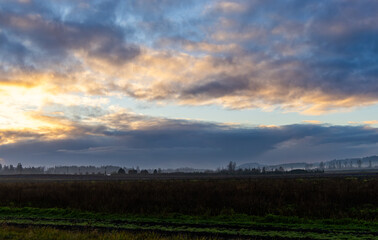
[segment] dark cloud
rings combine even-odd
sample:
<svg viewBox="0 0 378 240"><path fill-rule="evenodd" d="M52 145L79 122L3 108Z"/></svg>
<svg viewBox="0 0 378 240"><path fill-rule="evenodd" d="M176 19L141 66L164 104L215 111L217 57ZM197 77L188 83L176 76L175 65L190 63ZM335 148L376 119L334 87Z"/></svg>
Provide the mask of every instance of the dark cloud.
<svg viewBox="0 0 378 240"><path fill-rule="evenodd" d="M112 94L117 91L132 97L150 100L169 100L187 104L217 103L232 108L240 108L274 104L289 107L299 103L313 109L307 112L318 112L377 103L378 40L377 14L378 4L375 0L352 1L323 0L319 1L286 0L250 1L175 1L171 0L153 1L148 0L128 2L113 0L109 1L3 1L0 5L0 49L7 57L1 57L1 63L13 69L20 68L29 71L46 71L69 78L66 83L88 84L96 81L96 86L72 87L93 94ZM151 84L139 85L138 80L143 74L142 80ZM180 65L182 70L170 69L171 65ZM74 71L80 72L82 76L71 76ZM154 74L163 70L164 74ZM120 86L115 89L110 86Z"/></svg>
<svg viewBox="0 0 378 240"><path fill-rule="evenodd" d="M76 125L74 130L70 132L68 138L59 140L47 139L43 136L32 136L33 140L26 139L15 143L0 146L0 155L6 162L15 164L21 162L26 165L93 164L101 165L108 164L114 164L128 166L155 167L181 167L186 166L204 168L213 168L224 165L231 160L241 163L250 162L270 163L285 162L306 162L327 160L340 157L351 157L369 154L376 154L375 150L378 143L378 131L374 128L315 125L290 125L278 127L250 127L220 125L211 123L151 118L126 114L118 114L103 120L105 125ZM139 122L145 124L137 129L132 128L132 123ZM118 123L117 128L112 125Z"/></svg>
<svg viewBox="0 0 378 240"><path fill-rule="evenodd" d="M102 23L91 21L86 22L64 21L61 19L49 18L48 14L44 12L40 13L20 13L0 11L0 25L10 40L3 43L10 48L17 43L19 49L28 50L29 64L37 69L44 70L52 70L58 67L50 63L57 64L75 60L72 56L75 51L82 51L90 57L100 58L116 65L124 63L134 58L140 54L140 50L138 46L127 42L127 35L131 33L125 29L112 25L107 25L106 17ZM20 50L10 53L17 55Z"/></svg>
<svg viewBox="0 0 378 240"><path fill-rule="evenodd" d="M281 104L286 104L306 98L306 95L322 95L331 106L333 101L346 101L349 105L341 104L337 107L349 107L366 103L376 102L378 89L377 76L371 73L377 71L378 62L378 35L377 18L378 5L377 1L289 1L231 1L235 6L220 2L206 17L217 21L204 22L202 27L206 28L208 37L202 40L215 45L233 43L242 48L242 52L230 52L224 51L225 56L234 59L226 64L235 66L234 77L227 77L231 72L220 75L209 84L206 79L198 79L198 87L177 89L180 99L189 97L195 92L201 92L201 97L209 99L241 95L253 102L261 100L268 103ZM235 86L243 86L244 92L235 91ZM273 90L271 95L266 96L259 93ZM255 92L256 85L261 86L261 92ZM249 79L241 85L240 78ZM236 68L242 64L246 64L245 68ZM351 102L347 99L352 97L357 99ZM261 64L262 68L253 68ZM175 41L183 42L182 38Z"/></svg>
<svg viewBox="0 0 378 240"><path fill-rule="evenodd" d="M227 95L233 95L239 92L249 88L250 83L247 77L243 76L236 76L238 77L229 76L231 77L219 75L221 76L215 76L210 78L210 80L203 83L198 83L199 85L188 87L188 89L183 90L182 94L189 97L200 98L202 94L206 97L216 98L221 97Z"/></svg>
<svg viewBox="0 0 378 240"><path fill-rule="evenodd" d="M0 56L0 61L3 62L8 62L11 64L16 64L23 65L25 64L24 59L28 52L27 48L26 48L21 44L20 43L11 41L6 34L0 32L0 50L2 53Z"/></svg>

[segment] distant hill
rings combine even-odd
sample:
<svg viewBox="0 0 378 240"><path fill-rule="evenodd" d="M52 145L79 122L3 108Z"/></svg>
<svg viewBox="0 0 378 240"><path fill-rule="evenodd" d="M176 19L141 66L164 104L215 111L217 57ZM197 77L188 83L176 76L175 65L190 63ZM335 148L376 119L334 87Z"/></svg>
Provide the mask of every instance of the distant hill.
<svg viewBox="0 0 378 240"><path fill-rule="evenodd" d="M177 172L182 173L201 173L209 171L208 169L198 169L187 167L182 167L184 168L168 169L164 169L163 168L162 173L179 173Z"/></svg>
<svg viewBox="0 0 378 240"><path fill-rule="evenodd" d="M289 163L273 165L267 165L256 163L249 163L243 164L238 166L237 169L256 169L265 167L267 169L277 169L281 167L285 169L285 170L300 169L312 168L313 164L304 163L304 162L302 163Z"/></svg>
<svg viewBox="0 0 378 240"><path fill-rule="evenodd" d="M264 167L266 165L264 165L257 163L245 163L247 164L243 164L237 167L239 169L256 169Z"/></svg>
<svg viewBox="0 0 378 240"><path fill-rule="evenodd" d="M302 162L300 163L293 163L281 164L269 166L272 168L279 168L281 167L285 169L286 170L299 169L303 169L312 168L313 166L313 164L309 163L311 164Z"/></svg>

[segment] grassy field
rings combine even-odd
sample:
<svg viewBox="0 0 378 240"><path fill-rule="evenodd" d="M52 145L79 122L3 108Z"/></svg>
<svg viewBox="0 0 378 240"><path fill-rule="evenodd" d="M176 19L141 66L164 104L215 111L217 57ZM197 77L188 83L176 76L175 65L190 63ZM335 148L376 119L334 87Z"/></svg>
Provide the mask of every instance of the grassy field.
<svg viewBox="0 0 378 240"><path fill-rule="evenodd" d="M312 220L295 217L287 217L272 215L268 215L264 217L252 216L237 214L214 216L197 216L179 215L151 216L112 214L85 212L75 210L61 209L17 208L2 207L0 210L0 223L16 226L28 227L32 226L39 227L53 227L61 229L67 229L87 232L95 229L103 231L123 231L136 233L151 232L158 234L169 235L180 234L199 237L246 238L268 237L281 238L301 238L306 237L310 239L371 239L378 236L378 223L374 221L370 221L347 219L332 219Z"/></svg>
<svg viewBox="0 0 378 240"><path fill-rule="evenodd" d="M75 182L34 182L0 183L0 206L51 208L69 208L85 211L130 214L157 214L176 213L190 215L216 215L234 213L263 216L269 214L314 218L343 218L376 219L377 215L373 210L377 209L378 177L363 178L281 178L275 179L261 178L257 179L179 180L112 181Z"/></svg>
<svg viewBox="0 0 378 240"><path fill-rule="evenodd" d="M25 182L0 182L0 222L3 226L0 239L44 239L86 239L96 239L93 234L99 234L100 239L230 239L378 239L378 176L367 177L291 178L268 179L264 178L252 179L215 179L120 181ZM36 237L43 231L50 233L50 237ZM59 238L66 235L72 238Z"/></svg>
<svg viewBox="0 0 378 240"><path fill-rule="evenodd" d="M109 232L100 232L97 230L84 230L78 231L64 230L48 227L29 227L25 228L4 226L3 224L0 229L0 239L23 240L90 240L94 239L103 240L169 240L204 240L210 238L200 237L196 237L177 234L177 235L166 236L152 232L135 233L115 231Z"/></svg>

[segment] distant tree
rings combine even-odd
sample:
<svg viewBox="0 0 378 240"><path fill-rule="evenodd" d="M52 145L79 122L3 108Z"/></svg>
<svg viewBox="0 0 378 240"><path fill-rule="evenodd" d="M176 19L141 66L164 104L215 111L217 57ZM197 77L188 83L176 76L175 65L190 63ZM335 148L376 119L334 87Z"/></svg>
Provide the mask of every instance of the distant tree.
<svg viewBox="0 0 378 240"><path fill-rule="evenodd" d="M351 159L350 164L350 168L353 168L353 161Z"/></svg>
<svg viewBox="0 0 378 240"><path fill-rule="evenodd" d="M362 160L360 159L358 159L357 164L358 164L358 168L361 168L362 164Z"/></svg>
<svg viewBox="0 0 378 240"><path fill-rule="evenodd" d="M335 169L336 167L336 163L333 161L329 163L329 169Z"/></svg>
<svg viewBox="0 0 378 240"><path fill-rule="evenodd" d="M2 164L0 164L0 170L2 170Z"/></svg>
<svg viewBox="0 0 378 240"><path fill-rule="evenodd" d="M305 165L305 169L308 170L313 168L313 164L310 163L306 163Z"/></svg>
<svg viewBox="0 0 378 240"><path fill-rule="evenodd" d="M340 169L342 168L342 165L340 160L338 161L337 162L337 168Z"/></svg>
<svg viewBox="0 0 378 240"><path fill-rule="evenodd" d="M325 166L324 162L322 162L324 161L320 162L319 167L321 170L324 170Z"/></svg>
<svg viewBox="0 0 378 240"><path fill-rule="evenodd" d="M236 168L236 162L230 161L228 165L227 166L227 170L230 172L234 172Z"/></svg>
<svg viewBox="0 0 378 240"><path fill-rule="evenodd" d="M157 174L159 172L155 169L154 168L153 174Z"/></svg>
<svg viewBox="0 0 378 240"><path fill-rule="evenodd" d="M140 171L140 174L144 175L148 175L149 174L148 170L143 169L143 170Z"/></svg>
<svg viewBox="0 0 378 240"><path fill-rule="evenodd" d="M16 169L17 173L21 173L23 169L22 164L20 163L18 163Z"/></svg>
<svg viewBox="0 0 378 240"><path fill-rule="evenodd" d="M128 172L128 174L133 175L133 174L137 174L137 170L133 169L129 169Z"/></svg>
<svg viewBox="0 0 378 240"><path fill-rule="evenodd" d="M121 167L118 171L118 174L126 174L126 171L122 168Z"/></svg>
<svg viewBox="0 0 378 240"><path fill-rule="evenodd" d="M161 174L162 172L161 168L158 168L158 174Z"/></svg>
<svg viewBox="0 0 378 240"><path fill-rule="evenodd" d="M10 164L9 169L11 172L14 172L14 167L15 166L11 165Z"/></svg>

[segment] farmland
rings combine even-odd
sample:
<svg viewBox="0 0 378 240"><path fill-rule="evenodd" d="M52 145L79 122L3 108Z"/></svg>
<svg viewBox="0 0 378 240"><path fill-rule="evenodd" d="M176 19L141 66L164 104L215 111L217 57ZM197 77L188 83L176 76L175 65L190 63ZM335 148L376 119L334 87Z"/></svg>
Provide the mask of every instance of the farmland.
<svg viewBox="0 0 378 240"><path fill-rule="evenodd" d="M61 235L71 232L72 239L93 239L94 232L100 234L102 239L137 239L148 239L147 235L153 239L199 239L203 238L266 239L371 239L378 238L378 205L377 201L378 191L378 177L373 174L368 175L336 176L256 177L210 178L160 179L98 179L54 181L31 181L30 177L19 177L16 181L7 179L0 182L0 222L3 226L0 235L15 232L33 235L43 230L51 233L51 237L57 232ZM19 239L16 235L7 239Z"/></svg>

